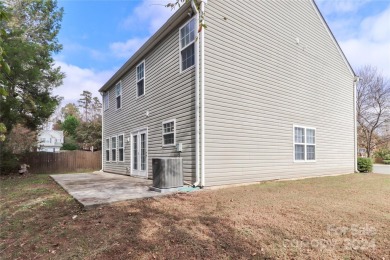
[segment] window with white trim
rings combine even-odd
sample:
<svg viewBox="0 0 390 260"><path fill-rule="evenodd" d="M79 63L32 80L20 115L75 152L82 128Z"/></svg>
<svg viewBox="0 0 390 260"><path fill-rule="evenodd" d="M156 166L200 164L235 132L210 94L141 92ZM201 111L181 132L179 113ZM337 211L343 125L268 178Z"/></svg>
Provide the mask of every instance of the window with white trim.
<svg viewBox="0 0 390 260"><path fill-rule="evenodd" d="M136 73L137 91L137 97L144 95L145 91L145 63L143 60L136 68Z"/></svg>
<svg viewBox="0 0 390 260"><path fill-rule="evenodd" d="M176 133L175 128L175 120L171 120L163 122L162 126L163 136L163 146L170 146L175 145L175 137Z"/></svg>
<svg viewBox="0 0 390 260"><path fill-rule="evenodd" d="M116 99L116 108L119 109L121 108L122 104L122 89L121 82L117 83L115 87Z"/></svg>
<svg viewBox="0 0 390 260"><path fill-rule="evenodd" d="M110 139L108 138L107 137L105 146L106 156L106 161L110 161Z"/></svg>
<svg viewBox="0 0 390 260"><path fill-rule="evenodd" d="M193 18L182 27L180 29L180 63L181 71L183 71L191 67L195 64L195 36L196 32L195 23L195 18Z"/></svg>
<svg viewBox="0 0 390 260"><path fill-rule="evenodd" d="M109 92L107 91L108 92L104 92L103 95L103 106L105 112L109 107Z"/></svg>
<svg viewBox="0 0 390 260"><path fill-rule="evenodd" d="M111 161L117 161L117 137L115 136L114 135L111 139Z"/></svg>
<svg viewBox="0 0 390 260"><path fill-rule="evenodd" d="M315 161L316 159L316 144L315 129L306 127L294 126L294 161Z"/></svg>
<svg viewBox="0 0 390 260"><path fill-rule="evenodd" d="M123 162L124 160L124 136L123 134L118 136L118 161Z"/></svg>

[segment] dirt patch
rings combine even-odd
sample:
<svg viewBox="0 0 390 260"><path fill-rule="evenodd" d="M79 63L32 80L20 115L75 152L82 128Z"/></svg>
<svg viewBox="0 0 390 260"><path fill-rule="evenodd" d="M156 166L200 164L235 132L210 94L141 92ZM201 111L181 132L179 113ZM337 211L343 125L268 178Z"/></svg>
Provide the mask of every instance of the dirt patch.
<svg viewBox="0 0 390 260"><path fill-rule="evenodd" d="M3 259L161 259L253 259L298 258L361 259L365 258L382 259L390 259L390 176L370 174L353 174L344 176L317 178L284 182L269 182L261 184L217 190L175 195L162 198L131 201L85 211L46 175L32 175L26 178L1 179L1 213L0 236L1 242L0 253ZM34 202L21 210L29 202ZM35 189L40 192L28 192Z"/></svg>

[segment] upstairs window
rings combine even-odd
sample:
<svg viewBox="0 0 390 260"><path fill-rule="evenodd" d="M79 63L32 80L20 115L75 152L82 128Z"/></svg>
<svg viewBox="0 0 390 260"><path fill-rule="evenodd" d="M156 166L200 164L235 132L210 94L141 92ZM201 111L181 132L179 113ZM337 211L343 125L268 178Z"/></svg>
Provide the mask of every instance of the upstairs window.
<svg viewBox="0 0 390 260"><path fill-rule="evenodd" d="M136 73L137 91L137 97L144 95L145 91L145 63L143 60L143 62L139 64L136 68Z"/></svg>
<svg viewBox="0 0 390 260"><path fill-rule="evenodd" d="M182 27L180 29L180 61L181 71L183 71L191 67L195 64L195 30L198 28L195 28L195 19L193 18Z"/></svg>
<svg viewBox="0 0 390 260"><path fill-rule="evenodd" d="M170 146L175 145L175 133L176 135L175 128L175 119L163 122L163 130L162 128L163 134L163 146Z"/></svg>
<svg viewBox="0 0 390 260"><path fill-rule="evenodd" d="M104 92L103 95L103 106L105 112L109 107L109 92Z"/></svg>
<svg viewBox="0 0 390 260"><path fill-rule="evenodd" d="M107 162L110 161L110 140L108 137L106 140L105 146L106 156L106 160Z"/></svg>
<svg viewBox="0 0 390 260"><path fill-rule="evenodd" d="M118 136L118 161L123 162L124 160L124 136L123 134Z"/></svg>
<svg viewBox="0 0 390 260"><path fill-rule="evenodd" d="M118 83L117 83L115 87L116 99L116 108L119 109L120 109L122 104L121 100L122 102L121 96L122 98L122 87L120 82Z"/></svg>
<svg viewBox="0 0 390 260"><path fill-rule="evenodd" d="M111 138L111 161L117 161L117 137L115 136Z"/></svg>
<svg viewBox="0 0 390 260"><path fill-rule="evenodd" d="M317 131L313 128L301 127L295 126L294 129L294 161L315 161L316 159L316 142L315 131Z"/></svg>

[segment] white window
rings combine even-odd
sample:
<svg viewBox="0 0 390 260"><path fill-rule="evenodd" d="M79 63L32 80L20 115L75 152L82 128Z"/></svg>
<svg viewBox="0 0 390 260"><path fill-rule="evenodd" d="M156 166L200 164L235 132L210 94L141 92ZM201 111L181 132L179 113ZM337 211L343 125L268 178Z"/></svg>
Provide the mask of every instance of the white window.
<svg viewBox="0 0 390 260"><path fill-rule="evenodd" d="M123 162L124 160L124 136L123 134L118 136L118 161Z"/></svg>
<svg viewBox="0 0 390 260"><path fill-rule="evenodd" d="M143 60L136 68L136 77L137 87L136 85L137 91L137 97L141 96L145 94L145 63Z"/></svg>
<svg viewBox="0 0 390 260"><path fill-rule="evenodd" d="M107 137L105 146L106 156L106 161L110 161L110 139L108 138Z"/></svg>
<svg viewBox="0 0 390 260"><path fill-rule="evenodd" d="M103 101L104 111L106 111L109 107L109 92L107 91L108 92L104 92L103 95Z"/></svg>
<svg viewBox="0 0 390 260"><path fill-rule="evenodd" d="M194 45L195 39L195 35L197 28L195 28L195 19L191 19L190 21L186 23L183 27L180 28L180 65L181 71L183 71L191 67L195 64L195 43Z"/></svg>
<svg viewBox="0 0 390 260"><path fill-rule="evenodd" d="M111 138L111 161L117 161L117 137L115 136Z"/></svg>
<svg viewBox="0 0 390 260"><path fill-rule="evenodd" d="M316 159L316 148L315 131L317 131L313 128L304 127L298 126L294 126L294 161L315 161Z"/></svg>
<svg viewBox="0 0 390 260"><path fill-rule="evenodd" d="M163 122L162 126L163 140L163 146L174 146L175 144L176 131L175 126L175 119L174 119L172 120L171 120Z"/></svg>
<svg viewBox="0 0 390 260"><path fill-rule="evenodd" d="M122 104L122 98L121 100L122 94L122 87L120 82L118 83L117 83L115 87L116 97L116 108L119 109L121 108Z"/></svg>

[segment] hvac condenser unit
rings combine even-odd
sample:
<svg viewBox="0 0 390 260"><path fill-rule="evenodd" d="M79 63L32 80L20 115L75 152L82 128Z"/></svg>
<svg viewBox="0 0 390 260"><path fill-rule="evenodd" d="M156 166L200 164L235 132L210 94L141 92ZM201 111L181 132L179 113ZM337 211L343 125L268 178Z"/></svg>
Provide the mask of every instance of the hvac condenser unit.
<svg viewBox="0 0 390 260"><path fill-rule="evenodd" d="M153 187L159 189L168 189L175 188L183 186L182 158L176 157L169 157L164 158L152 158L153 178Z"/></svg>

